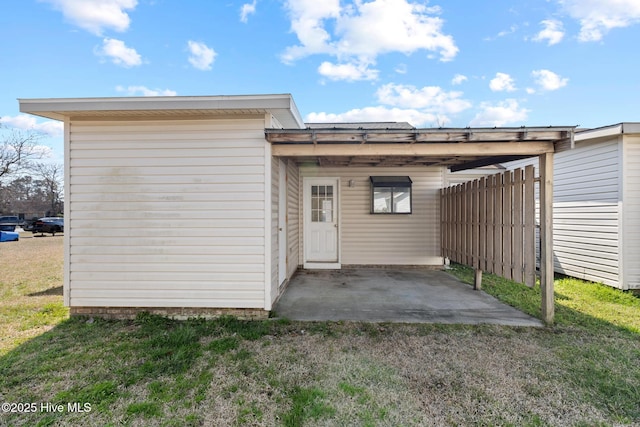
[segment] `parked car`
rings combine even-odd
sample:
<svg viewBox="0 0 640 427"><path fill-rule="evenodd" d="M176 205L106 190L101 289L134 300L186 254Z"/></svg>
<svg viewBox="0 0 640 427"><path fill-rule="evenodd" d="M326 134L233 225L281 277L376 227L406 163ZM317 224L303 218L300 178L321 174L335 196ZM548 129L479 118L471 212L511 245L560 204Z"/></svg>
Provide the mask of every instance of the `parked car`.
<svg viewBox="0 0 640 427"><path fill-rule="evenodd" d="M56 217L45 217L39 219L34 223L32 233L50 233L53 235L64 232L64 219Z"/></svg>
<svg viewBox="0 0 640 427"><path fill-rule="evenodd" d="M17 226L21 226L22 225L24 221L19 219L17 216L3 216L1 217L0 218L0 231L6 231L13 232Z"/></svg>

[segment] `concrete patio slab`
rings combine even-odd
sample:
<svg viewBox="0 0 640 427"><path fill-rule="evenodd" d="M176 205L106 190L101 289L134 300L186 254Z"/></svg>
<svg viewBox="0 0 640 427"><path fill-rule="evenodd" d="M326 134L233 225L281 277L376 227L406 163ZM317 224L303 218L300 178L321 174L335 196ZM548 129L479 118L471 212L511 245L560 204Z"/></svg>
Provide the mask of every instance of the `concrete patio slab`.
<svg viewBox="0 0 640 427"><path fill-rule="evenodd" d="M358 268L337 270L300 270L292 279L274 309L277 315L293 320L314 321L353 321L376 322L468 324L495 324L517 326L542 327L543 322L503 303L481 291L477 291L443 271L420 269L401 269Z"/></svg>

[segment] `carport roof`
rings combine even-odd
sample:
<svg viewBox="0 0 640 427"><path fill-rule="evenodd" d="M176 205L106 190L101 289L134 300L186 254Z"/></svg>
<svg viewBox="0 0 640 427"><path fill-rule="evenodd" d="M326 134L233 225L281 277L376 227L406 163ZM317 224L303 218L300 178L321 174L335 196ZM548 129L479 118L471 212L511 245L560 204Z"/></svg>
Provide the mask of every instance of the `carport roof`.
<svg viewBox="0 0 640 427"><path fill-rule="evenodd" d="M311 126L304 129L265 129L266 138L272 145L272 155L295 158L298 163L314 162L321 166L404 166L411 165L434 166L446 166L454 171L485 166L555 152L557 144L566 143L572 146L575 126L566 126L499 128L432 128L420 129L403 126L371 126L370 122L358 127L354 123L344 124L332 124L326 127Z"/></svg>

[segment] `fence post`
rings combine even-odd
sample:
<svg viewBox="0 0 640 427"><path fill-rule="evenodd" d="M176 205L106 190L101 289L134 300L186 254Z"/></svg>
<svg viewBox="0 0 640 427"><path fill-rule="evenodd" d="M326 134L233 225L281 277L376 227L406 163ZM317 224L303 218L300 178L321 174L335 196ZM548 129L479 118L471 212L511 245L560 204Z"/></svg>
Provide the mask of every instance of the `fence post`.
<svg viewBox="0 0 640 427"><path fill-rule="evenodd" d="M553 153L545 153L539 156L540 172L540 213L541 253L540 268L541 276L542 314L543 320L549 325L553 323L554 317L554 271L553 248L553 230L552 225L553 203Z"/></svg>

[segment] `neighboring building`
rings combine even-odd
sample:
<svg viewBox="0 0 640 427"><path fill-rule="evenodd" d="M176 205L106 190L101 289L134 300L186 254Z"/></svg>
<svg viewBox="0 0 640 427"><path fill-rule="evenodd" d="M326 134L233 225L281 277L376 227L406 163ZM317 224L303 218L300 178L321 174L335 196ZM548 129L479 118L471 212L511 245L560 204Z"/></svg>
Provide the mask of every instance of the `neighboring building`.
<svg viewBox="0 0 640 427"><path fill-rule="evenodd" d="M509 156L543 156L555 150L555 143L571 137L574 128L416 129L405 123L371 123L305 126L290 94L233 96L57 99L20 99L21 111L65 122L65 267L64 300L73 314L131 316L141 309L177 316L187 316L229 313L245 316L265 316L282 292L286 283L298 268L340 268L347 265L388 265L441 266L439 190L449 183L447 167L499 163Z"/></svg>
<svg viewBox="0 0 640 427"><path fill-rule="evenodd" d="M574 149L558 150L554 157L554 250L555 272L606 284L623 290L640 289L640 123L622 123L595 129L576 130ZM510 169L528 164L538 164L535 158L505 164Z"/></svg>

